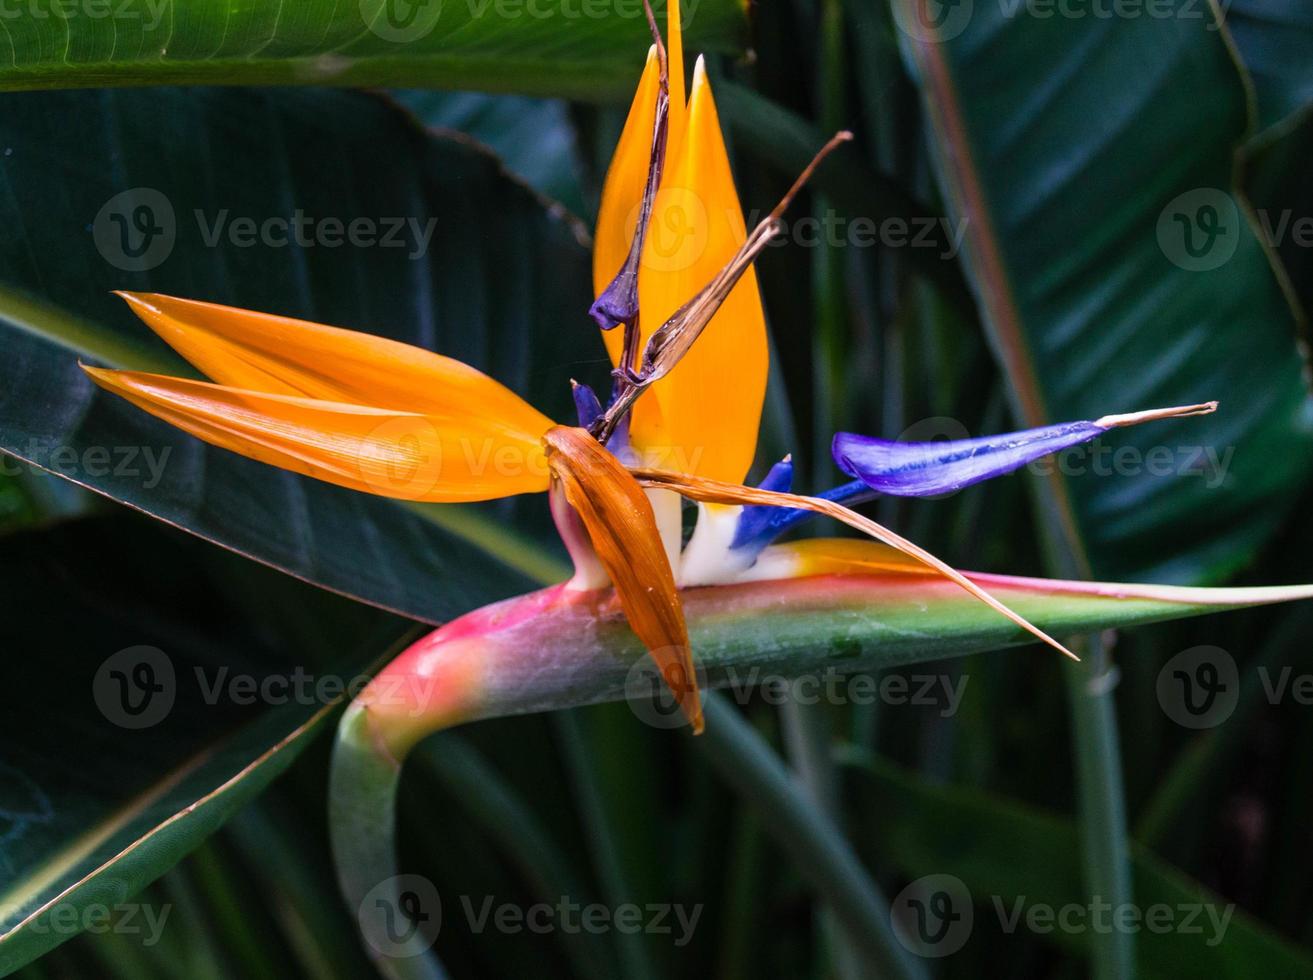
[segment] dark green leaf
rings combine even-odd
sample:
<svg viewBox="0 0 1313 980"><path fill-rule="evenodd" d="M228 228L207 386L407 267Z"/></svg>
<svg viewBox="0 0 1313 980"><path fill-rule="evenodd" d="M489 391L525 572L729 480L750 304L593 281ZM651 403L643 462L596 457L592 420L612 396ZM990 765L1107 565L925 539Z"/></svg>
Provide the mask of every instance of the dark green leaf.
<svg viewBox="0 0 1313 980"><path fill-rule="evenodd" d="M1258 126L1262 131L1279 124L1304 111L1313 101L1313 60L1308 56L1313 44L1313 8L1300 0L1231 0L1223 5L1226 23L1234 39L1242 61L1254 82L1258 113Z"/></svg>
<svg viewBox="0 0 1313 980"><path fill-rule="evenodd" d="M575 130L570 119L568 104L562 100L490 95L480 93L433 91L403 91L395 94L397 99L415 114L426 126L455 131L473 137L494 151L511 174L523 180L557 206L562 206L577 217L588 213L581 184L582 166Z"/></svg>
<svg viewBox="0 0 1313 980"><path fill-rule="evenodd" d="M565 222L549 216L529 191L509 180L491 155L464 142L427 136L397 109L366 95L328 91L190 90L0 95L0 164L9 192L0 203L0 219L11 232L0 244L0 329L7 345L0 389L0 447L122 502L316 584L422 619L440 620L559 572L559 563L529 550L505 524L516 513L523 528L547 528L545 501L535 498L485 508L415 507L300 478L201 444L91 385L76 360L167 370L180 363L108 290L153 290L360 328L439 350L482 367L558 418L570 418L568 378L589 376L601 348L585 313L589 295L586 253ZM372 246L342 240L342 226L358 220L378 237ZM150 237L120 223L134 220L162 230ZM301 215L301 245L284 236Z"/></svg>
<svg viewBox="0 0 1313 980"><path fill-rule="evenodd" d="M908 43L926 92L941 175L955 220L967 222L967 264L996 348L1014 387L1016 412L1025 425L1214 399L1222 403L1215 416L1143 427L1103 440L1104 454L1068 454L1066 472L1079 534L1097 575L1183 581L1217 580L1243 563L1274 529L1313 467L1313 432L1292 315L1266 253L1231 192L1233 152L1247 131L1245 91L1236 66L1206 7L1174 18L1082 19L1009 16L988 3L946 29L947 40ZM910 25L911 0L896 0L899 24ZM1144 51L1153 51L1153 73L1146 77Z"/></svg>
<svg viewBox="0 0 1313 980"><path fill-rule="evenodd" d="M224 0L112 0L97 17L90 5L33 3L5 11L6 58L0 73L0 89L18 90L134 85L223 84L255 85L416 86L566 96L590 100L624 100L638 77L650 38L640 2L597 3L579 0L297 0L294 8L278 0L261 0L235 5ZM689 0L684 7L689 50L738 51L745 32L744 8L734 0Z"/></svg>
<svg viewBox="0 0 1313 980"><path fill-rule="evenodd" d="M69 523L41 533L15 534L3 541L0 581L6 627L6 679L0 705L0 975L8 973L87 927L99 909L114 909L184 856L288 765L332 714L344 684L359 676L403 629L403 623L250 565L241 569L251 589L282 600L283 617L260 626L249 605L227 587L222 553L146 521L125 515ZM310 655L295 624L309 614L329 628L330 642Z"/></svg>

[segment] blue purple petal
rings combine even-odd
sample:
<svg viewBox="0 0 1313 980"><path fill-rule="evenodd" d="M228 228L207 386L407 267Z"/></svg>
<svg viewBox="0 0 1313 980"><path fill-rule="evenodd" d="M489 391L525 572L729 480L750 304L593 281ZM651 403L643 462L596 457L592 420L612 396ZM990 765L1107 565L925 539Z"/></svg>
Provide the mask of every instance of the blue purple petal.
<svg viewBox="0 0 1313 980"><path fill-rule="evenodd" d="M589 428L603 412L602 406L595 392L589 385L576 382L572 382L572 393L580 427Z"/></svg>
<svg viewBox="0 0 1313 980"><path fill-rule="evenodd" d="M1015 471L1027 463L1054 452L1087 442L1106 431L1110 426L1088 421L1080 421L988 437L951 441L925 442L898 442L841 432L833 439L832 454L839 468L878 492L899 496L927 496L948 493L993 477Z"/></svg>
<svg viewBox="0 0 1313 980"><path fill-rule="evenodd" d="M755 556L782 534L802 522L816 516L814 511L794 508L756 505L743 506L731 548L737 551L745 551ZM858 479L823 492L819 497L847 504L857 504L878 495ZM790 492L792 483L793 467L791 460L787 459L774 465L760 485L761 489L777 492Z"/></svg>

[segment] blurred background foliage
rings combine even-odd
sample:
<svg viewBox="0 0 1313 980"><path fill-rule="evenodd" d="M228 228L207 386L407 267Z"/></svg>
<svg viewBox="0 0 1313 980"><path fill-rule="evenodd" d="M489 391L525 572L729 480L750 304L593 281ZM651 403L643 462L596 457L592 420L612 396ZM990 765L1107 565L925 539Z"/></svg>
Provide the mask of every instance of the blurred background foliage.
<svg viewBox="0 0 1313 980"><path fill-rule="evenodd" d="M148 502L110 479L95 488L213 538L243 523L262 561L411 614L412 620L362 606L196 540L8 457L0 483L0 578L8 677L0 712L0 911L9 927L32 894L71 883L151 833L84 898L171 909L158 945L128 934L4 937L0 967L26 977L332 977L372 975L333 880L325 823L328 709L184 704L145 734L106 726L91 697L92 678L111 652L142 643L169 650L176 668L354 676L417 627L552 578L564 560L538 507L511 504L441 515L385 511L191 447L80 388L70 350L97 356L150 344L105 290L143 287L377 330L475 361L565 418L564 377L604 378L603 355L587 320L586 239L644 45L641 24L550 18L522 33L446 25L407 46L333 37L331 5L306 4L305 20L203 44L213 4L197 2L170 60L69 27L62 59L39 23L8 22L15 55L0 88L74 90L2 94L0 302L5 328L4 447L17 453L45 417L59 417L59 444L175 445L182 460ZM1284 0L1233 0L1221 32L1203 4L1169 3L1173 17L1046 19L980 0L959 33L946 5L943 40L919 45L904 1L769 0L750 11L710 0L688 11L690 50L706 50L744 208L758 214L775 201L826 133L847 126L858 136L793 211L792 232L758 261L775 356L758 470L791 451L808 490L837 482L826 449L835 429L927 439L1218 397L1217 417L1110 441L1113 446L1214 446L1235 456L1217 487L1201 472L1004 478L937 501L878 500L872 513L959 567L1016 573L1246 583L1311 582L1310 425L1301 304L1313 297L1313 250L1293 230L1311 219L1310 15ZM751 693L741 715L796 771L793 788L829 815L887 897L925 874L957 875L978 902L966 946L942 960L898 956L908 977L1313 974L1312 710L1290 698L1271 704L1256 670L1307 672L1312 609L1242 612L1092 639L1079 670L1031 647L903 671L966 681L962 705L778 705ZM403 782L401 867L432 879L443 896L703 905L689 944L661 935L471 934L452 900L438 948L453 976L851 977L871 972L796 864L807 856L772 834L776 804L724 776L743 760L728 734L694 740L641 724L626 704L480 723L427 742ZM420 275L403 255L208 247L179 233L174 255L152 273L114 269L89 241L96 210L119 189L163 186L183 224L193 208L437 216L439 228ZM1062 904L1121 894L1139 903L1234 902L1240 911L1220 945L1173 933L1124 937L1003 930L992 899ZM1229 652L1244 677L1236 709L1221 726L1192 732L1162 710L1156 679L1170 657L1205 643ZM1218 189L1237 209L1232 256L1212 270L1190 270L1157 229L1177 198L1200 189ZM933 244L854 245L846 236L855 219L934 227ZM296 84L329 80L389 89L366 95L323 89L87 89L88 84ZM796 219L825 217L816 242Z"/></svg>

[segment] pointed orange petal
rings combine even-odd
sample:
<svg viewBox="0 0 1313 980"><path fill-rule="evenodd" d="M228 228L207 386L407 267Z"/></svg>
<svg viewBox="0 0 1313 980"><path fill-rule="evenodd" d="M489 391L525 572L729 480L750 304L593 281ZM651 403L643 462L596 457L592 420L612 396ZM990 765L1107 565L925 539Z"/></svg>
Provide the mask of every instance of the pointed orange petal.
<svg viewBox="0 0 1313 980"><path fill-rule="evenodd" d="M235 388L449 417L476 415L535 442L553 423L505 386L464 363L413 346L368 334L291 318L158 294L119 292L136 314L176 351L216 383Z"/></svg>
<svg viewBox="0 0 1313 980"><path fill-rule="evenodd" d="M648 51L647 60L605 179L594 237L593 269L594 295L600 294L624 264L633 238L650 162L660 71L654 44ZM666 153L667 160L673 159L681 142L687 115L680 6L678 0L668 0L666 45L669 98ZM614 365L621 356L622 334L616 330L603 332L603 339Z"/></svg>
<svg viewBox="0 0 1313 980"><path fill-rule="evenodd" d="M741 482L753 462L768 367L765 320L754 270L749 267L695 345L668 377L657 382L635 407L631 434L634 444L665 467L729 482ZM686 130L674 155L670 157L647 238L639 279L642 338L644 342L665 320L709 282L729 262L746 239L746 231L705 66L700 58L695 70Z"/></svg>
<svg viewBox="0 0 1313 980"><path fill-rule="evenodd" d="M577 512L587 530L597 556L610 577L631 628L648 649L696 734L703 729L702 712L682 606L649 500L623 465L583 429L557 426L543 437L553 478L559 479L567 501Z"/></svg>
<svg viewBox="0 0 1313 980"><path fill-rule="evenodd" d="M670 131L668 147L672 151L678 149L686 123L686 110L687 92L685 87L684 54L682 39L682 12L679 0L668 0L666 39L670 101L668 116Z"/></svg>
<svg viewBox="0 0 1313 980"><path fill-rule="evenodd" d="M539 439L519 437L499 427L461 420L288 395L243 390L197 381L136 372L106 370L82 366L99 385L202 440L256 460L342 486L384 496L436 502L477 501L546 490L549 483L546 461Z"/></svg>
<svg viewBox="0 0 1313 980"><path fill-rule="evenodd" d="M659 89L659 70L655 46L649 50L646 64L605 179L594 237L593 268L594 295L600 295L625 263L632 239L649 167L656 102ZM620 330L603 331L603 338L613 363L618 363L621 352L622 335ZM671 114L675 99L672 91Z"/></svg>

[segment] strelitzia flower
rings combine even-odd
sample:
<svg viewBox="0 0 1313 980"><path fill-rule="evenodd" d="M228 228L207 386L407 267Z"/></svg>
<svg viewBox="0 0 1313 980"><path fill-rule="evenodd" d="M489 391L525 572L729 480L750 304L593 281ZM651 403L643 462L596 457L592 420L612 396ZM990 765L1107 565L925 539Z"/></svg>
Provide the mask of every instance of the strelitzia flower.
<svg viewBox="0 0 1313 980"><path fill-rule="evenodd" d="M198 438L265 463L360 491L411 500L458 503L549 491L552 513L576 567L565 593L593 593L610 586L631 628L650 652L695 732L703 725L680 589L889 565L889 549L863 550L847 540L772 547L775 538L808 515L821 513L846 522L960 587L1064 654L1067 650L971 580L904 538L843 506L874 493L933 495L1015 469L1040 455L1093 438L1111 427L1209 411L1212 404L1127 415L960 443L901 444L841 433L833 446L838 465L857 480L812 498L791 493L792 464L777 464L759 488L741 485L754 459L768 364L765 319L751 262L778 229L780 215L821 158L849 137L843 132L830 141L784 199L751 234L745 227L704 62L698 58L686 98L678 3L668 7L668 52L658 31L605 183L596 236L594 316L614 365L614 390L606 407L587 386L574 386L579 425L558 425L498 382L459 360L379 337L285 317L155 294L120 293L136 314L211 381L85 367L96 383ZM699 519L687 543L681 535L681 497L699 502ZM460 633L448 627L417 647Z"/></svg>
<svg viewBox="0 0 1313 980"><path fill-rule="evenodd" d="M398 945L387 910L404 907L395 866L393 812L401 762L417 740L440 728L478 717L557 706L621 693L635 635L654 660L694 732L703 725L685 605L713 663L766 662L803 647L852 667L859 650L876 642L895 659L964 654L1017 642L1020 635L998 615L1069 656L1066 649L995 596L1044 612L1058 630L1075 632L1313 595L1313 586L1220 590L1050 581L959 573L911 542L846 506L879 494L926 496L957 490L1120 427L1210 412L1216 403L1160 409L956 442L899 443L846 432L834 436L833 459L851 480L811 497L792 493L792 460L777 462L757 488L742 485L754 461L768 362L765 319L751 262L780 228L780 215L821 158L849 137L838 133L774 210L751 232L745 226L704 64L698 58L686 93L678 3L670 0L666 47L652 21L654 43L606 179L596 235L593 316L615 369L606 404L587 386L573 385L578 425L558 424L486 374L449 357L371 335L280 316L160 295L120 293L137 315L210 381L86 367L95 382L200 439L271 465L360 491L411 500L461 503L543 492L575 568L570 581L472 611L408 647L355 698L339 724L330 785L330 824L340 883L386 975L416 975L406 964L426 952L417 932ZM778 544L779 535L816 513L837 519L879 540L827 539ZM687 541L682 532L682 501L697 502L697 521Z"/></svg>

